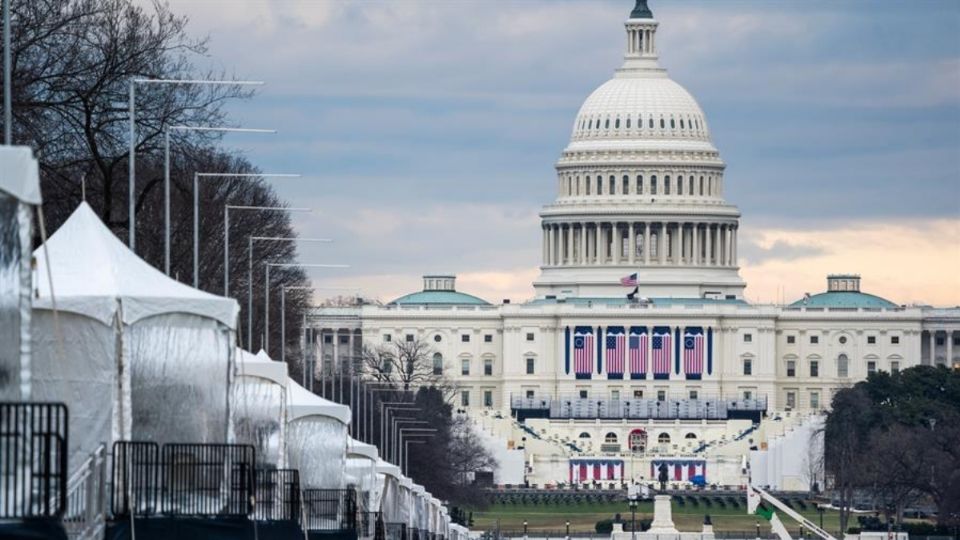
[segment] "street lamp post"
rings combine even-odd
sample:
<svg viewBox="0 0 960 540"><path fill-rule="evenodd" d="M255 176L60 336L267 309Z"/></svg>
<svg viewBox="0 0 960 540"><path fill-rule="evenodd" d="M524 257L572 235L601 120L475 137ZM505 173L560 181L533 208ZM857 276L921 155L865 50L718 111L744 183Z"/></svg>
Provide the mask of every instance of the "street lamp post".
<svg viewBox="0 0 960 540"><path fill-rule="evenodd" d="M397 452L396 458L397 462L397 465L401 465L403 456L401 447L402 441L402 430L411 428L403 428L404 425L426 425L427 422L410 418L400 417L393 417L390 422L392 443Z"/></svg>
<svg viewBox="0 0 960 540"><path fill-rule="evenodd" d="M528 524L527 520L525 520L523 521L524 533L524 538L526 538L528 534Z"/></svg>
<svg viewBox="0 0 960 540"><path fill-rule="evenodd" d="M285 348L286 343L285 338L286 338L285 325L285 294L287 290L312 290L312 287L306 286L283 286L281 290L281 362L285 364Z"/></svg>
<svg viewBox="0 0 960 540"><path fill-rule="evenodd" d="M224 296L229 298L229 214L230 210L263 211L267 212L272 211L283 212L281 211L304 212L309 212L310 208L290 208L281 206L277 207L271 206L255 206L233 205L224 205ZM250 342L249 342L247 347L251 347Z"/></svg>
<svg viewBox="0 0 960 540"><path fill-rule="evenodd" d="M405 476L409 474L408 460L409 454L409 444L424 444L428 441L424 440L408 439L404 441L404 452L403 467L402 471Z"/></svg>
<svg viewBox="0 0 960 540"><path fill-rule="evenodd" d="M337 264L316 264L294 263L276 263L264 262L265 270L264 307L265 307L264 320L264 349L269 356L269 301L270 271L271 267L284 268L289 268L293 267L302 268L349 268L349 265Z"/></svg>
<svg viewBox="0 0 960 540"><path fill-rule="evenodd" d="M569 540L570 538L570 521L568 520L566 520L566 540Z"/></svg>
<svg viewBox="0 0 960 540"><path fill-rule="evenodd" d="M165 272L169 277L170 271L170 228L171 224L170 207L170 134L171 130L192 131L222 132L261 133L276 133L275 130L247 128L238 128L203 126L195 126L175 125L166 127L164 134L164 230L164 258Z"/></svg>
<svg viewBox="0 0 960 540"><path fill-rule="evenodd" d="M396 449L392 447L392 435L388 437L389 427L388 423L390 413L394 410L418 411L421 409L408 402L381 402L380 429L380 446L384 447L388 461L395 461Z"/></svg>
<svg viewBox="0 0 960 540"><path fill-rule="evenodd" d="M248 348L252 353L253 345L252 333L253 317L253 250L254 242L263 241L294 242L307 242L330 243L332 239L320 238L280 237L248 236L248 281L247 285L248 299L247 317L248 321L247 327L248 339Z"/></svg>
<svg viewBox="0 0 960 540"><path fill-rule="evenodd" d="M135 90L137 84L203 85L237 85L248 86L253 85L260 86L266 84L262 81L197 80L175 79L157 79L133 77L129 80L128 105L129 110L128 189L128 216L129 222L128 239L130 251L135 251L135 216L135 161L136 151ZM5 81L10 79L6 77ZM9 46L5 50L9 50Z"/></svg>
<svg viewBox="0 0 960 540"><path fill-rule="evenodd" d="M198 253L199 237L199 194L198 183L200 178L222 178L227 177L244 178L251 177L266 178L289 177L300 177L300 174L286 174L270 173L266 174L250 173L215 173L195 172L193 182L193 284L194 288L199 288L199 257Z"/></svg>

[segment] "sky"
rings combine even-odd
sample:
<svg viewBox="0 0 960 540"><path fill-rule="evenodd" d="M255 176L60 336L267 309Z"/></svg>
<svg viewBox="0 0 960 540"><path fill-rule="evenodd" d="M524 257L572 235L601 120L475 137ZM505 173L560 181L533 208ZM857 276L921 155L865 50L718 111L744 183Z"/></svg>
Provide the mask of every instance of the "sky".
<svg viewBox="0 0 960 540"><path fill-rule="evenodd" d="M350 264L350 269L309 272L320 297L357 292L386 301L420 288L424 273L456 273L458 289L494 301L531 299L541 251L538 211L556 197L554 164L567 143L580 103L621 65L625 41L623 25L633 0L168 0L173 11L190 17L189 33L210 38L208 56L196 61L242 78L268 82L254 99L231 104L230 113L237 126L278 129L277 135L230 135L222 143L245 154L265 172L299 172L303 178L275 180L276 190L293 205L314 209L294 217L301 236L334 238L334 243L301 246L302 262ZM657 39L661 65L696 98L706 114L715 145L726 163L725 198L742 210L739 257L749 301L788 302L825 289L827 273L861 273L864 290L903 304L960 305L960 3L953 0L722 0L650 0L650 6L660 24Z"/></svg>

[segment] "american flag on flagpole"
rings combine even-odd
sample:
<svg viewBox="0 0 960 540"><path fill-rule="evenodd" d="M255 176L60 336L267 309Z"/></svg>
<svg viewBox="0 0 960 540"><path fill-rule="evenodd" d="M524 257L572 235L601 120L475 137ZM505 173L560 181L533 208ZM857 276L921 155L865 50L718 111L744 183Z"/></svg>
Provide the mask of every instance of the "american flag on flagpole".
<svg viewBox="0 0 960 540"><path fill-rule="evenodd" d="M636 287L638 284L637 279L638 281L638 273L634 273L624 277L620 279L621 286L630 287Z"/></svg>
<svg viewBox="0 0 960 540"><path fill-rule="evenodd" d="M639 334L635 334L632 330L629 339L629 355L630 371L631 375L639 375L642 379L646 372L647 360L647 350L649 342L648 336L645 331Z"/></svg>
<svg viewBox="0 0 960 540"><path fill-rule="evenodd" d="M701 375L703 370L704 348L704 341L702 332L691 332L685 333L684 340L683 352L684 370L687 375L693 375L697 377Z"/></svg>
<svg viewBox="0 0 960 540"><path fill-rule="evenodd" d="M607 373L613 375L622 375L624 371L625 358L626 354L626 338L623 328L610 328L607 333L606 344L606 351Z"/></svg>
<svg viewBox="0 0 960 540"><path fill-rule="evenodd" d="M594 339L592 334L588 331L584 332L578 329L575 333L574 338L574 371L577 376L584 375L589 376L592 372Z"/></svg>
<svg viewBox="0 0 960 540"><path fill-rule="evenodd" d="M670 373L671 353L671 335L668 327L663 333L659 333L655 329L652 340L652 360L654 376L660 378L668 378Z"/></svg>

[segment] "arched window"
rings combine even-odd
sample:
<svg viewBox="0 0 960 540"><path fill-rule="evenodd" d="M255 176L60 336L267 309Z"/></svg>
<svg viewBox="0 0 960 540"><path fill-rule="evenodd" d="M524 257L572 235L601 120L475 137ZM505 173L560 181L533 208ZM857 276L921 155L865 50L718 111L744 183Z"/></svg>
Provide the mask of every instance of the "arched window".
<svg viewBox="0 0 960 540"><path fill-rule="evenodd" d="M651 176L650 185L650 192L653 196L657 194L657 178L656 174Z"/></svg>
<svg viewBox="0 0 960 540"><path fill-rule="evenodd" d="M689 195L692 196L694 195L694 184L695 180L694 176L690 176L688 179L689 183Z"/></svg>
<svg viewBox="0 0 960 540"><path fill-rule="evenodd" d="M604 441L605 443L616 444L618 441L617 435L612 432L610 432L605 435Z"/></svg>
<svg viewBox="0 0 960 540"><path fill-rule="evenodd" d="M654 121L652 117L650 119L649 117L648 124L649 128L652 129L654 128Z"/></svg>
<svg viewBox="0 0 960 540"><path fill-rule="evenodd" d="M671 129L675 129L676 128L676 124L674 119L672 118L671 117L670 122Z"/></svg>
<svg viewBox="0 0 960 540"><path fill-rule="evenodd" d="M671 440L669 434L665 432L658 434L658 443L661 444L669 444Z"/></svg>
<svg viewBox="0 0 960 540"><path fill-rule="evenodd" d="M609 179L609 187L608 194L612 195L615 194L615 176L610 174Z"/></svg>
<svg viewBox="0 0 960 540"><path fill-rule="evenodd" d="M668 196L671 192L671 180L669 175L665 176L664 183L664 194Z"/></svg>
<svg viewBox="0 0 960 540"><path fill-rule="evenodd" d="M630 193L629 184L629 176L625 174L622 178L622 194L626 195Z"/></svg>
<svg viewBox="0 0 960 540"><path fill-rule="evenodd" d="M580 182L580 178L578 175L575 180L575 193L578 197L580 194L580 188L581 190Z"/></svg>
<svg viewBox="0 0 960 540"><path fill-rule="evenodd" d="M603 193L603 184L602 177L598 175L596 185L597 183L597 195L602 195Z"/></svg>
<svg viewBox="0 0 960 540"><path fill-rule="evenodd" d="M691 432L692 433L688 433L685 435L685 439L692 440L698 439L697 438L696 434Z"/></svg>
<svg viewBox="0 0 960 540"><path fill-rule="evenodd" d="M585 432L581 432L578 437L578 438L583 439L590 439L591 437L589 433Z"/></svg>
<svg viewBox="0 0 960 540"><path fill-rule="evenodd" d="M442 375L443 371L443 356L439 353L435 353L433 356L433 375Z"/></svg>
<svg viewBox="0 0 960 540"><path fill-rule="evenodd" d="M683 129L685 128L684 121L685 120L681 118L680 121L680 128Z"/></svg>
<svg viewBox="0 0 960 540"><path fill-rule="evenodd" d="M590 130L592 129L593 121L594 120L590 119L587 124L587 129Z"/></svg>
<svg viewBox="0 0 960 540"><path fill-rule="evenodd" d="M605 129L609 129L610 125L610 121L608 117L605 121L605 125L604 127Z"/></svg>
<svg viewBox="0 0 960 540"><path fill-rule="evenodd" d="M586 196L591 194L591 177L586 175L585 180L585 192Z"/></svg>
<svg viewBox="0 0 960 540"><path fill-rule="evenodd" d="M847 354L840 354L837 359L837 376L844 378L848 377L848 363L849 365Z"/></svg>
<svg viewBox="0 0 960 540"><path fill-rule="evenodd" d="M678 185L677 194L682 196L683 192L683 177L679 175L678 180Z"/></svg>
<svg viewBox="0 0 960 540"><path fill-rule="evenodd" d="M618 117L615 121L615 128L618 129L620 128L620 120Z"/></svg>
<svg viewBox="0 0 960 540"><path fill-rule="evenodd" d="M636 178L636 194L639 194L638 195L643 193L643 177L639 174Z"/></svg>
<svg viewBox="0 0 960 540"><path fill-rule="evenodd" d="M699 184L699 195L702 196L704 195L704 177L700 175Z"/></svg>
<svg viewBox="0 0 960 540"><path fill-rule="evenodd" d="M629 436L629 445L632 452L637 453L641 453L645 452L647 441L647 433L641 429L634 429Z"/></svg>
<svg viewBox="0 0 960 540"><path fill-rule="evenodd" d="M631 119L632 118L628 117L626 119L626 128L629 129L631 128Z"/></svg>

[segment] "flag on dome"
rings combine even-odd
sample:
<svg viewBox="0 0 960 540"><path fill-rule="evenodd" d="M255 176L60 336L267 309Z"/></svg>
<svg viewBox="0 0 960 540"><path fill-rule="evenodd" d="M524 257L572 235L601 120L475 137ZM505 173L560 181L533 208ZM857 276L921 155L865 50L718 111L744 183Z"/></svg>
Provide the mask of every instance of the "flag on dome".
<svg viewBox="0 0 960 540"><path fill-rule="evenodd" d="M638 273L634 273L624 277L620 279L621 286L630 287L636 287L638 284Z"/></svg>

